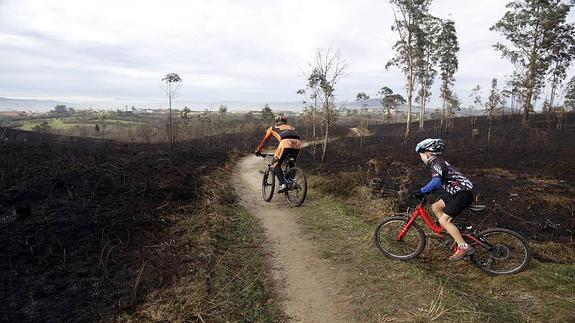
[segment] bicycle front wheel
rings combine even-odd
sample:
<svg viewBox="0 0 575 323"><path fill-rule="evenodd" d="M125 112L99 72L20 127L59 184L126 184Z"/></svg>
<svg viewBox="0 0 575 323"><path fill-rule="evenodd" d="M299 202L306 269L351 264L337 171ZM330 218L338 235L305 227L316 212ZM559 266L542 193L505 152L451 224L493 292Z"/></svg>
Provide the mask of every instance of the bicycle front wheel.
<svg viewBox="0 0 575 323"><path fill-rule="evenodd" d="M401 216L394 216L386 219L376 228L374 236L374 242L379 251L385 255L398 260L408 260L416 257L423 252L426 244L425 234L421 228L414 223L412 223L410 228L402 239L398 241L398 236L407 223L408 219Z"/></svg>
<svg viewBox="0 0 575 323"><path fill-rule="evenodd" d="M302 205L305 200L307 193L307 181L306 177L304 173L300 168L296 167L291 167L285 174L286 184L288 185L288 189L284 192L289 203L294 206L298 207Z"/></svg>
<svg viewBox="0 0 575 323"><path fill-rule="evenodd" d="M479 244L475 244L475 252L472 257L475 263L481 270L494 275L510 275L518 273L526 269L530 261L531 255L527 241L519 234L511 230L500 228L494 228L481 232L477 237L488 247L486 248Z"/></svg>
<svg viewBox="0 0 575 323"><path fill-rule="evenodd" d="M274 193L275 181L275 177L273 172L268 168L265 172L263 176L262 183L262 195L263 199L267 202L271 201L272 198Z"/></svg>

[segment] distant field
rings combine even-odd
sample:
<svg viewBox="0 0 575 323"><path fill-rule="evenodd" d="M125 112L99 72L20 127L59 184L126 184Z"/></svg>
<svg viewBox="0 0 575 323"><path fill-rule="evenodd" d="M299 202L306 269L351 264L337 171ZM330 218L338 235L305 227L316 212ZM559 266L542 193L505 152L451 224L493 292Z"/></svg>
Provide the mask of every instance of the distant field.
<svg viewBox="0 0 575 323"><path fill-rule="evenodd" d="M97 124L101 124L100 120L92 119L81 120L74 118L57 118L53 119L48 119L46 120L51 128L55 130L65 130L73 128L77 126L84 127L91 127ZM109 125L113 124L130 125L134 125L143 124L143 122L132 121L115 119L106 119L103 124ZM18 129L23 130L32 131L34 127L38 125L45 120L30 120L24 122L22 126L18 127Z"/></svg>

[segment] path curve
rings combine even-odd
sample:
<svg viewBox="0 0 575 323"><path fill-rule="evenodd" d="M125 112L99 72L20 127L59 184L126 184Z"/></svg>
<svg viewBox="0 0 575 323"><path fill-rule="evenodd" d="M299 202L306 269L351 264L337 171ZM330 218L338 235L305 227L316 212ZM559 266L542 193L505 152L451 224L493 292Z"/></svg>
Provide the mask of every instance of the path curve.
<svg viewBox="0 0 575 323"><path fill-rule="evenodd" d="M266 204L261 197L261 180L262 172L266 165L263 159L253 156L248 156L239 161L234 178L234 185L244 207L257 218L264 229L267 245L271 251L272 273L279 287L285 311L292 321L307 322L352 322L349 317L351 301L344 288L345 276L318 256L319 252L313 242L307 239L301 229L296 222L297 212L301 212L301 208L290 207L282 194L275 194L272 202ZM302 207L306 206L307 200Z"/></svg>

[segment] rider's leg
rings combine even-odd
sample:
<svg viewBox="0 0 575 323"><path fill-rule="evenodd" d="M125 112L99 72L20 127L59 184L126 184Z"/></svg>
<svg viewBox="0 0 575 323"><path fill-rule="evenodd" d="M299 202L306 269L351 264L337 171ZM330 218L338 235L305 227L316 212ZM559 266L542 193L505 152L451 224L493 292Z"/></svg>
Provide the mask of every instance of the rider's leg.
<svg viewBox="0 0 575 323"><path fill-rule="evenodd" d="M285 183L283 171L281 167L285 159L286 152L283 146L280 141L280 144L274 154L274 164L273 162L274 169L274 173L276 176L280 185L286 184Z"/></svg>
<svg viewBox="0 0 575 323"><path fill-rule="evenodd" d="M443 213L439 220L440 225L451 235L460 247L465 245L466 243L457 227L452 223L453 218L447 214Z"/></svg>
<svg viewBox="0 0 575 323"><path fill-rule="evenodd" d="M452 217L444 213L443 210L446 206L445 202L441 198L440 200L432 204L431 208L433 212L438 219L440 224L454 239L459 246L466 244L466 243L458 229L452 222Z"/></svg>
<svg viewBox="0 0 575 323"><path fill-rule="evenodd" d="M283 170L281 168L283 160L278 160L274 165L273 171L277 178L280 185L285 183Z"/></svg>

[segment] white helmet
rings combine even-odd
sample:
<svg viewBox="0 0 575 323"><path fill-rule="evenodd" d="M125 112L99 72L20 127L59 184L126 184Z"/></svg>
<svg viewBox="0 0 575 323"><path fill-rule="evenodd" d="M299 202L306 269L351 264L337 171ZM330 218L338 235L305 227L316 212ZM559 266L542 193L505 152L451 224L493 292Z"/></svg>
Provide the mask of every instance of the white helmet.
<svg viewBox="0 0 575 323"><path fill-rule="evenodd" d="M422 153L427 151L431 152L435 154L441 154L445 148L445 145L442 139L434 139L428 138L418 143L415 149L416 153Z"/></svg>

